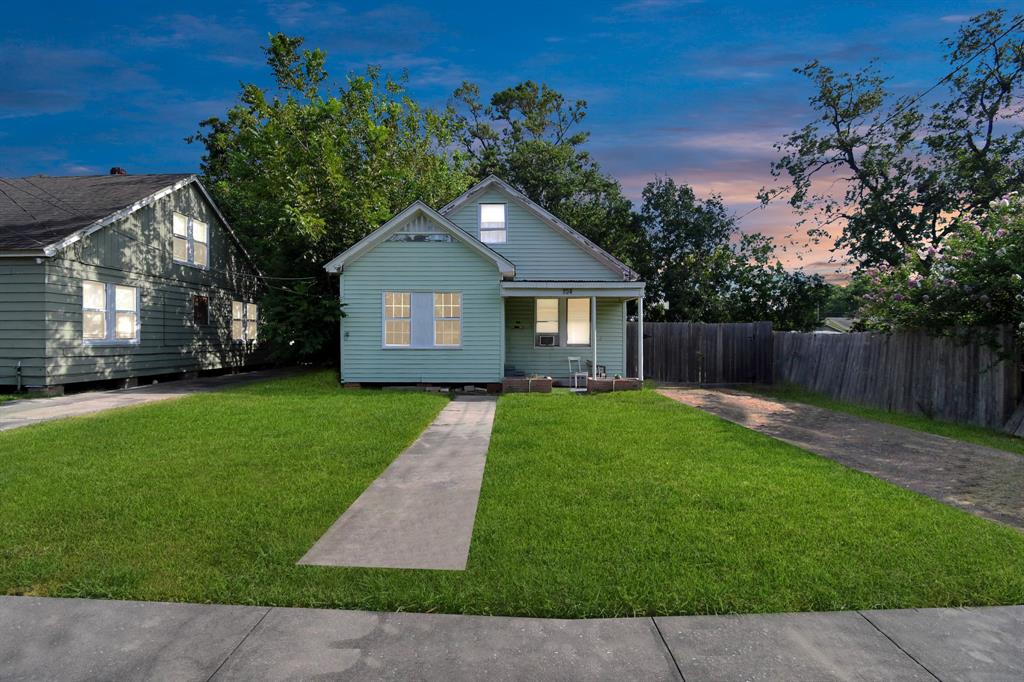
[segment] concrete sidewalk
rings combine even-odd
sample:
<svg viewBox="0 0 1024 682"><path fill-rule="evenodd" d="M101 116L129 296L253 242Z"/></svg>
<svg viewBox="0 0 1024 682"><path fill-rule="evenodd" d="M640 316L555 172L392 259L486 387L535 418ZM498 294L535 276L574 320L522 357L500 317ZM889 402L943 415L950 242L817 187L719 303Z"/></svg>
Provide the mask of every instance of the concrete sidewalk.
<svg viewBox="0 0 1024 682"><path fill-rule="evenodd" d="M984 608L578 620L518 618L19 597L0 597L0 680L225 680L344 679L509 680L513 679L776 680L1024 680L1024 606Z"/></svg>
<svg viewBox="0 0 1024 682"><path fill-rule="evenodd" d="M298 371L290 368L282 368L221 375L190 380L170 381L157 384L125 389L86 392L58 397L17 400L0 404L0 431L68 417L86 415L113 409L182 397L193 394L223 389L257 381L294 375Z"/></svg>
<svg viewBox="0 0 1024 682"><path fill-rule="evenodd" d="M433 422L344 512L298 563L303 564L334 566L462 570L466 567L496 406L495 396L458 396L444 408Z"/></svg>

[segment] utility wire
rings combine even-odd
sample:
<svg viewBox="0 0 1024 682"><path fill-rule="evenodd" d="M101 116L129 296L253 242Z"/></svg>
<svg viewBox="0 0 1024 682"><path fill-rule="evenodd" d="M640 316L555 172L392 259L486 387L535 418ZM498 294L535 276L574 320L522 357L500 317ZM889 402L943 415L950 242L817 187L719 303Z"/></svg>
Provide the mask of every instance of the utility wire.
<svg viewBox="0 0 1024 682"><path fill-rule="evenodd" d="M862 137L866 137L872 134L878 128L887 124L897 116L905 112L907 108L919 102L925 97L939 87L950 80L960 71L1012 32L1024 25L1024 16L1021 16L1004 31L976 51L968 57L963 59L961 63L931 86L914 97L897 104L896 108L884 119L870 126ZM778 190L767 201L754 207L735 218L738 223L754 212L763 208L778 196L792 188L792 184L788 184Z"/></svg>
<svg viewBox="0 0 1024 682"><path fill-rule="evenodd" d="M69 208L63 209L73 214L81 216L83 215L80 211L65 200L55 195L51 192L33 182L29 177L26 177L21 179L58 202Z"/></svg>

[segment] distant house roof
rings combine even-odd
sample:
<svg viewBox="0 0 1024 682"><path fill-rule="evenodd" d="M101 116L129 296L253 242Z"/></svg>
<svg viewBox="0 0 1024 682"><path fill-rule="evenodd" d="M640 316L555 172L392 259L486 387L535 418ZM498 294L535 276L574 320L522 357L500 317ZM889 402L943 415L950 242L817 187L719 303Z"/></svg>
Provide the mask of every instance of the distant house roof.
<svg viewBox="0 0 1024 682"><path fill-rule="evenodd" d="M815 331L819 333L850 333L856 321L856 318L840 317L826 317L821 325Z"/></svg>
<svg viewBox="0 0 1024 682"><path fill-rule="evenodd" d="M57 246L65 239L158 192L194 177L188 174L160 174L156 175L118 175L62 177L36 176L13 179L0 178L0 251L31 250L45 250Z"/></svg>

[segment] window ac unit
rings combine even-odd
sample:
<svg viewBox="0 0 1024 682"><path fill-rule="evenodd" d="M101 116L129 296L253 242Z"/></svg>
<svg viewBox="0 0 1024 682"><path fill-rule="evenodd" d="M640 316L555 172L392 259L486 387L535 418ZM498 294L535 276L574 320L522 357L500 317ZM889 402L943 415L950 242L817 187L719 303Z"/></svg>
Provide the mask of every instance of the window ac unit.
<svg viewBox="0 0 1024 682"><path fill-rule="evenodd" d="M555 347L559 345L559 338L557 334L539 334L536 338L536 345L543 347Z"/></svg>

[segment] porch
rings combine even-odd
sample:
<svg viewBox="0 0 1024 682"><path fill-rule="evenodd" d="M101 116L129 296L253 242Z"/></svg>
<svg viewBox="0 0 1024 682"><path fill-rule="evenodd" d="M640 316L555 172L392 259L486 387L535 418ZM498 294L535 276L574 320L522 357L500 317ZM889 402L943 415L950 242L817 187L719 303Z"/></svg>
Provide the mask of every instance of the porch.
<svg viewBox="0 0 1024 682"><path fill-rule="evenodd" d="M501 283L504 373L505 378L551 377L555 385L566 386L585 383L583 378L626 377L627 303L634 300L642 317L643 284L639 282L511 281Z"/></svg>

